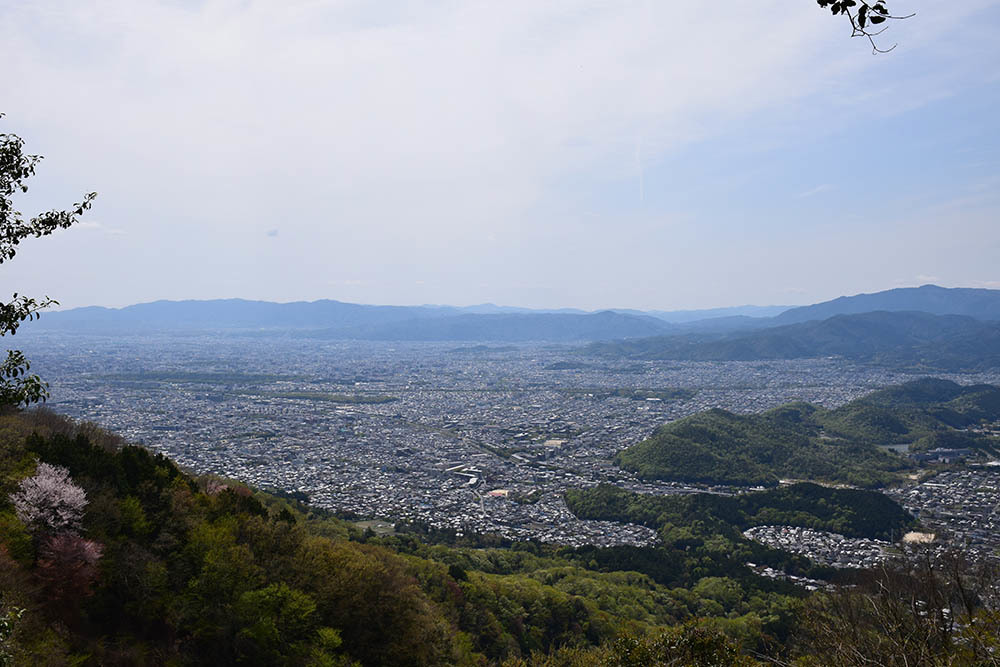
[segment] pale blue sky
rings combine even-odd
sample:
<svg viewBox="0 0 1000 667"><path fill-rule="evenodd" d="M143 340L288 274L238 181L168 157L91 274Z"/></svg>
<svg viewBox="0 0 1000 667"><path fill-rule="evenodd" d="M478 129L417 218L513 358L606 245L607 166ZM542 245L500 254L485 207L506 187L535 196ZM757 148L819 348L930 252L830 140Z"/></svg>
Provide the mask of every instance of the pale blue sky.
<svg viewBox="0 0 1000 667"><path fill-rule="evenodd" d="M240 297L282 301L327 298L369 303L496 303L536 307L700 308L749 303L805 303L853 293L926 283L1000 288L1000 44L1000 1L890 2L891 9L918 16L892 25L880 41L900 44L891 54L875 56L843 23L807 0L720 3L626 2L368 2L311 0L179 2L74 1L0 2L0 56L7 67L0 103L2 130L19 133L45 160L22 207L26 211L69 204L91 188L101 193L84 226L24 245L16 260L0 268L5 290L53 295L66 306L126 304L157 299Z"/></svg>

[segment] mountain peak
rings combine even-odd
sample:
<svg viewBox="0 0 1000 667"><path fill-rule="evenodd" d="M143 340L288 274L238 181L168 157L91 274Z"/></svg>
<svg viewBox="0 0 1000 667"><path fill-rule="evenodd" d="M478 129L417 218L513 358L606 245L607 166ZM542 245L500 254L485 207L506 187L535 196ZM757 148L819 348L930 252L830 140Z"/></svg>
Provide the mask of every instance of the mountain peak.
<svg viewBox="0 0 1000 667"><path fill-rule="evenodd" d="M875 311L911 311L928 313L936 315L963 315L982 320L1000 320L1000 291L980 288L947 288L932 284L927 284L917 287L896 288L879 292L844 296L829 301L791 309L777 316L774 321L777 325L827 319L836 315L857 314Z"/></svg>

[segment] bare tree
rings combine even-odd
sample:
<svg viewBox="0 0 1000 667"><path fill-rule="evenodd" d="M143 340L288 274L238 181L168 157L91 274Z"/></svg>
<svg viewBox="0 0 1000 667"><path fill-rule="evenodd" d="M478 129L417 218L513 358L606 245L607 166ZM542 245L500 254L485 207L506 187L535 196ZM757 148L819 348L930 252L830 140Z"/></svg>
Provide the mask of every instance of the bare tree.
<svg viewBox="0 0 1000 667"><path fill-rule="evenodd" d="M995 566L987 562L970 563L960 552L935 553L924 551L871 572L854 586L837 588L813 598L807 606L800 651L823 664L896 667L970 665L1000 665L1000 612L997 595L999 582Z"/></svg>

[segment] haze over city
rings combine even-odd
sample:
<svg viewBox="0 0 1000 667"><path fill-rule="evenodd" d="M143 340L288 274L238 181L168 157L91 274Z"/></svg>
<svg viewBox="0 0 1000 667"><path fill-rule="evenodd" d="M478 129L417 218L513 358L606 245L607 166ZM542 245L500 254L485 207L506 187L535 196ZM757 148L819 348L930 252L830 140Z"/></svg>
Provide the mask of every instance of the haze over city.
<svg viewBox="0 0 1000 667"><path fill-rule="evenodd" d="M981 0L958 3L908 2L893 9L916 17L895 23L878 41L892 53L874 56L865 40L850 38L849 25L808 2L735 3L706 12L699 3L408 3L108 2L0 3L0 53L8 67L0 129L23 136L30 151L46 156L19 207L27 213L68 205L93 189L100 195L82 223L43 241L26 241L4 273L9 284L56 297L64 307L128 304L159 299L239 297L283 301L329 298L362 303L494 303L531 307L678 309L744 304L804 304L848 294L933 282L945 286L998 287L1000 152L995 124L998 95L998 2Z"/></svg>

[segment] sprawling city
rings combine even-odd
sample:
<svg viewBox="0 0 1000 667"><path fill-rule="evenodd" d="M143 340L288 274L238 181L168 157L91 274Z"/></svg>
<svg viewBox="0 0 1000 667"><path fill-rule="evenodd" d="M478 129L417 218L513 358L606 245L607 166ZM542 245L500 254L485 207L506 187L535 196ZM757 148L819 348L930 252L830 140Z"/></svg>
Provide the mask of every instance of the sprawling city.
<svg viewBox="0 0 1000 667"><path fill-rule="evenodd" d="M378 519L389 524L415 522L442 529L577 546L647 545L657 542L657 532L643 525L576 519L563 500L565 490L607 482L638 492L657 494L704 492L735 494L750 489L641 480L611 463L615 453L649 436L660 424L711 408L754 414L794 400L835 407L879 388L922 376L830 359L743 362L611 361L584 356L576 346L431 343L318 342L300 337L219 335L134 337L105 337L45 333L25 345L52 385L52 409L99 424L166 455L192 471L229 477L261 488L305 495L311 504L360 520ZM951 471L888 492L927 525L986 555L1000 546L999 514L989 495L1000 477L1000 468L982 466ZM810 531L784 532L780 546L826 563L831 549ZM841 536L835 559L838 565L870 566L872 548L848 550ZM965 384L998 382L1000 372L945 376ZM766 530L748 534L767 543Z"/></svg>

